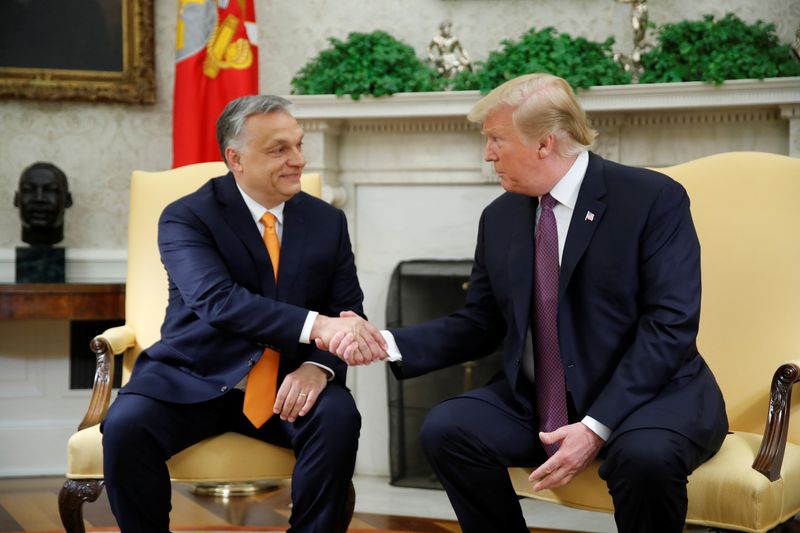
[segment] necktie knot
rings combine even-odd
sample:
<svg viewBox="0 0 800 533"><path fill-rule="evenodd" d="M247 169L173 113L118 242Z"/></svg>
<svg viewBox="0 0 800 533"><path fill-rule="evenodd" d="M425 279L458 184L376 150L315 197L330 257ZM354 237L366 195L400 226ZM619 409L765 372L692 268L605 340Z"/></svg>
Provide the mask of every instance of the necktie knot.
<svg viewBox="0 0 800 533"><path fill-rule="evenodd" d="M543 195L541 199L542 208L545 209L552 210L558 202L557 200L548 193Z"/></svg>
<svg viewBox="0 0 800 533"><path fill-rule="evenodd" d="M275 225L277 220L274 214L267 212L259 219L265 226L263 237L273 268L276 281L278 276L279 259L280 253L280 245Z"/></svg>
<svg viewBox="0 0 800 533"><path fill-rule="evenodd" d="M267 212L261 217L260 221L264 224L266 230L273 232L275 231L275 227L276 219L275 215L269 212Z"/></svg>

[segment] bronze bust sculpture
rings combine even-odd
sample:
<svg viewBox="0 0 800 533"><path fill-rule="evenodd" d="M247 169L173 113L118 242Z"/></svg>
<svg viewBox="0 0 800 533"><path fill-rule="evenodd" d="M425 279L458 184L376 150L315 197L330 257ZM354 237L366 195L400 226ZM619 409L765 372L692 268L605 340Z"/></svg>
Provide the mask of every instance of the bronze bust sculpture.
<svg viewBox="0 0 800 533"><path fill-rule="evenodd" d="M37 162L26 168L21 174L18 189L14 197L14 206L19 208L22 225L22 241L35 246L50 246L63 240L64 235L63 230L65 209L72 205L72 198L68 188L67 178L63 171L51 163Z"/></svg>

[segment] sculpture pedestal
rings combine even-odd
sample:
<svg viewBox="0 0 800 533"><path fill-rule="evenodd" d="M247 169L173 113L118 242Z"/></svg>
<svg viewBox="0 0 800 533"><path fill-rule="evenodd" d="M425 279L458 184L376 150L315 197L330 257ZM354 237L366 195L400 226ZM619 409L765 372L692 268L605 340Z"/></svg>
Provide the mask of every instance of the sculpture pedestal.
<svg viewBox="0 0 800 533"><path fill-rule="evenodd" d="M39 246L16 247L16 258L15 281L19 283L65 283L65 249L61 247Z"/></svg>

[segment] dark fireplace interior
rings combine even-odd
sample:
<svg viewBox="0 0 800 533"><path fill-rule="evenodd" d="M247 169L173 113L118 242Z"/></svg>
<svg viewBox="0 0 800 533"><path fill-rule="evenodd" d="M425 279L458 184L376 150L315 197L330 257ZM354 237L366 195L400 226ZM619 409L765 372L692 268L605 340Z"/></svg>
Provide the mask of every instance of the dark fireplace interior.
<svg viewBox="0 0 800 533"><path fill-rule="evenodd" d="M391 484L397 486L424 488L442 488L424 455L419 439L419 430L429 410L435 405L444 400L486 383L503 366L500 351L483 359L447 368L420 377L398 381L387 367L390 432L389 431ZM452 312L463 306L472 262L468 260L410 260L399 263L392 274L387 300L387 327L401 327L420 323Z"/></svg>

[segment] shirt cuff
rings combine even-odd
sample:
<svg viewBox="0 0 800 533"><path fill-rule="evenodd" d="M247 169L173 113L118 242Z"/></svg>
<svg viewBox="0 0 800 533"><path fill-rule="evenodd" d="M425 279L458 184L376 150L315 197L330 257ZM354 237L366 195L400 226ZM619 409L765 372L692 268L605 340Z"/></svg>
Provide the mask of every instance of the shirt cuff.
<svg viewBox="0 0 800 533"><path fill-rule="evenodd" d="M327 366L324 365L313 361L306 361L301 364L308 364L316 366L322 369L327 372L327 380L329 381L333 380L334 376L334 373L332 369Z"/></svg>
<svg viewBox="0 0 800 533"><path fill-rule="evenodd" d="M611 433L611 429L608 427L589 416L585 416L581 421L581 422L600 437L603 441L607 441Z"/></svg>
<svg viewBox="0 0 800 533"><path fill-rule="evenodd" d="M391 362L402 361L402 356L397 345L392 333L387 330L379 330L387 344L387 352L388 356L387 361Z"/></svg>
<svg viewBox="0 0 800 533"><path fill-rule="evenodd" d="M319 313L314 311L309 311L303 327L301 331L299 342L305 344L310 344L311 341L310 336L313 325Z"/></svg>

